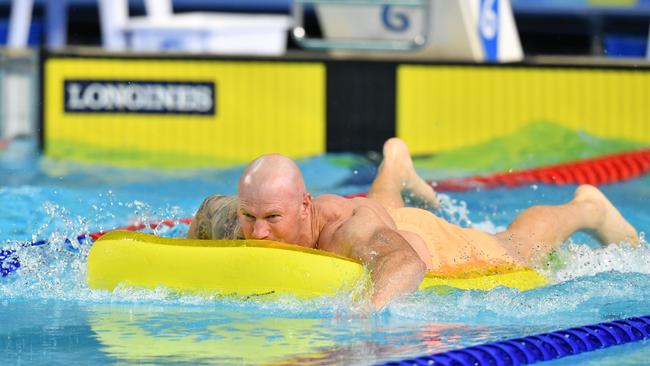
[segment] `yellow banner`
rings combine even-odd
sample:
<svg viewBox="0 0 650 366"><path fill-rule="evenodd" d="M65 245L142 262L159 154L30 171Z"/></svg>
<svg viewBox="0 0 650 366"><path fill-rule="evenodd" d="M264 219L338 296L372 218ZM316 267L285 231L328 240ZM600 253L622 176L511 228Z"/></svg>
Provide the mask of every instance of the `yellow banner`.
<svg viewBox="0 0 650 366"><path fill-rule="evenodd" d="M631 141L650 142L650 126L647 103L650 98L650 73L646 71L596 68L454 66L401 65L397 69L397 135L405 140L413 154L429 154L478 144L512 132L532 122L550 122L601 137L625 139Z"/></svg>
<svg viewBox="0 0 650 366"><path fill-rule="evenodd" d="M296 158L320 154L325 151L325 66L317 62L275 62L255 61L64 58L53 57L45 60L44 77L44 142L46 156L89 162L129 166L180 167L219 166L244 163L264 153L277 152Z"/></svg>

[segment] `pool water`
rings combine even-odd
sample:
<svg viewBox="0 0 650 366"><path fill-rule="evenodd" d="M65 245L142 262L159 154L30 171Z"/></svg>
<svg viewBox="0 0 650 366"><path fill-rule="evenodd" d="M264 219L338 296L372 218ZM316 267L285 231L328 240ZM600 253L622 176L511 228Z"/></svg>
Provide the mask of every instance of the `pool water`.
<svg viewBox="0 0 650 366"><path fill-rule="evenodd" d="M393 303L381 313L366 314L359 310L363 305L341 296L308 300L285 297L272 302L253 299L245 300L222 297L181 296L163 288L151 290L120 288L110 292L89 289L85 283L85 262L90 245L64 242L80 233L106 230L133 222L190 217L206 195L216 193L233 194L242 167L219 170L163 171L93 167L38 158L33 141L14 141L0 156L0 241L2 247L16 249L22 265L18 272L0 279L0 364L105 364L109 363L200 364L371 364L591 323L650 314L650 247L645 243L636 249L625 245L601 248L586 235L576 234L563 247L551 268L541 268L553 280L550 286L525 292L500 287L488 292L455 290L446 295L422 291ZM569 200L575 187L534 185L513 189L480 190L442 194L443 208L437 213L453 222L492 231L502 229L523 209L533 204L556 204ZM330 193L346 194L367 190L375 167L371 160L350 155L326 155L299 161L308 186L313 194ZM650 177L646 177L601 188L641 233L650 230ZM645 364L650 357L649 342L643 341L548 363L562 364L585 362L596 365ZM188 225L179 224L171 228L163 227L147 231L166 236L184 236ZM50 243L42 246L23 245L43 238ZM420 171L425 176L435 176L436 172Z"/></svg>

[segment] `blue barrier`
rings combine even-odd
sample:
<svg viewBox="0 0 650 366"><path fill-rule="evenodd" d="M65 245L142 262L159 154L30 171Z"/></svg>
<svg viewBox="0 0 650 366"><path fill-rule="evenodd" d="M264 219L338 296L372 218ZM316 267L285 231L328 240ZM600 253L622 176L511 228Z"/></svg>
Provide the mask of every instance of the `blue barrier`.
<svg viewBox="0 0 650 366"><path fill-rule="evenodd" d="M29 29L28 38L28 46L39 46L42 42L44 34L43 30L44 26L42 21L35 19L31 22ZM8 32L9 24L8 20L0 19L0 45L6 45L8 37Z"/></svg>
<svg viewBox="0 0 650 366"><path fill-rule="evenodd" d="M460 349L398 361L387 362L385 366L438 365L471 366L494 365L524 365L544 361L552 360L608 347L647 339L650 334L650 316L643 316L608 322L600 323L508 340L478 345Z"/></svg>

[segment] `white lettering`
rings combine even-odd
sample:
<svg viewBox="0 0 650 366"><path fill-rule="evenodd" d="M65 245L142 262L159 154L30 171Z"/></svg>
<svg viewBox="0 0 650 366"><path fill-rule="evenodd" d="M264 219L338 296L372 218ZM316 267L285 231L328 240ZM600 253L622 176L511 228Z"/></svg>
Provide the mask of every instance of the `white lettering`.
<svg viewBox="0 0 650 366"><path fill-rule="evenodd" d="M105 89L101 84L97 83L92 83L86 87L83 93L83 100L86 107L93 110L97 110L106 109L105 106L107 103Z"/></svg>
<svg viewBox="0 0 650 366"><path fill-rule="evenodd" d="M106 98L107 106L121 106L124 104L124 99L123 101L124 94L119 91L121 85L117 86L109 84L108 83L105 87ZM118 107L118 109L122 109L120 108Z"/></svg>
<svg viewBox="0 0 650 366"><path fill-rule="evenodd" d="M66 82L67 102L65 109L79 111L108 111L151 112L171 112L204 113L214 109L214 101L213 88L206 85L180 84L180 83L173 84L133 82L129 83L121 82L92 82L85 84L81 82Z"/></svg>
<svg viewBox="0 0 650 366"><path fill-rule="evenodd" d="M67 92L69 96L67 106L67 108L72 109L83 109L83 102L80 96L82 87L76 83L68 83L66 92Z"/></svg>
<svg viewBox="0 0 650 366"><path fill-rule="evenodd" d="M213 108L214 105L212 89L205 86L199 86L194 89L196 93L195 106L195 110L202 112L206 112Z"/></svg>

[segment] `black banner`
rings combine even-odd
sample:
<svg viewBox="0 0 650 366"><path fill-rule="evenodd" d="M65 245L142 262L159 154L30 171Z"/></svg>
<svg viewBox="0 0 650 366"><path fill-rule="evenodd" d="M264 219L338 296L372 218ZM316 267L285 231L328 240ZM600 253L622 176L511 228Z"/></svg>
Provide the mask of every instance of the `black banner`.
<svg viewBox="0 0 650 366"><path fill-rule="evenodd" d="M68 113L123 113L146 114L169 114L216 115L216 86L214 82L181 82L147 81L105 80L64 80L64 110Z"/></svg>

